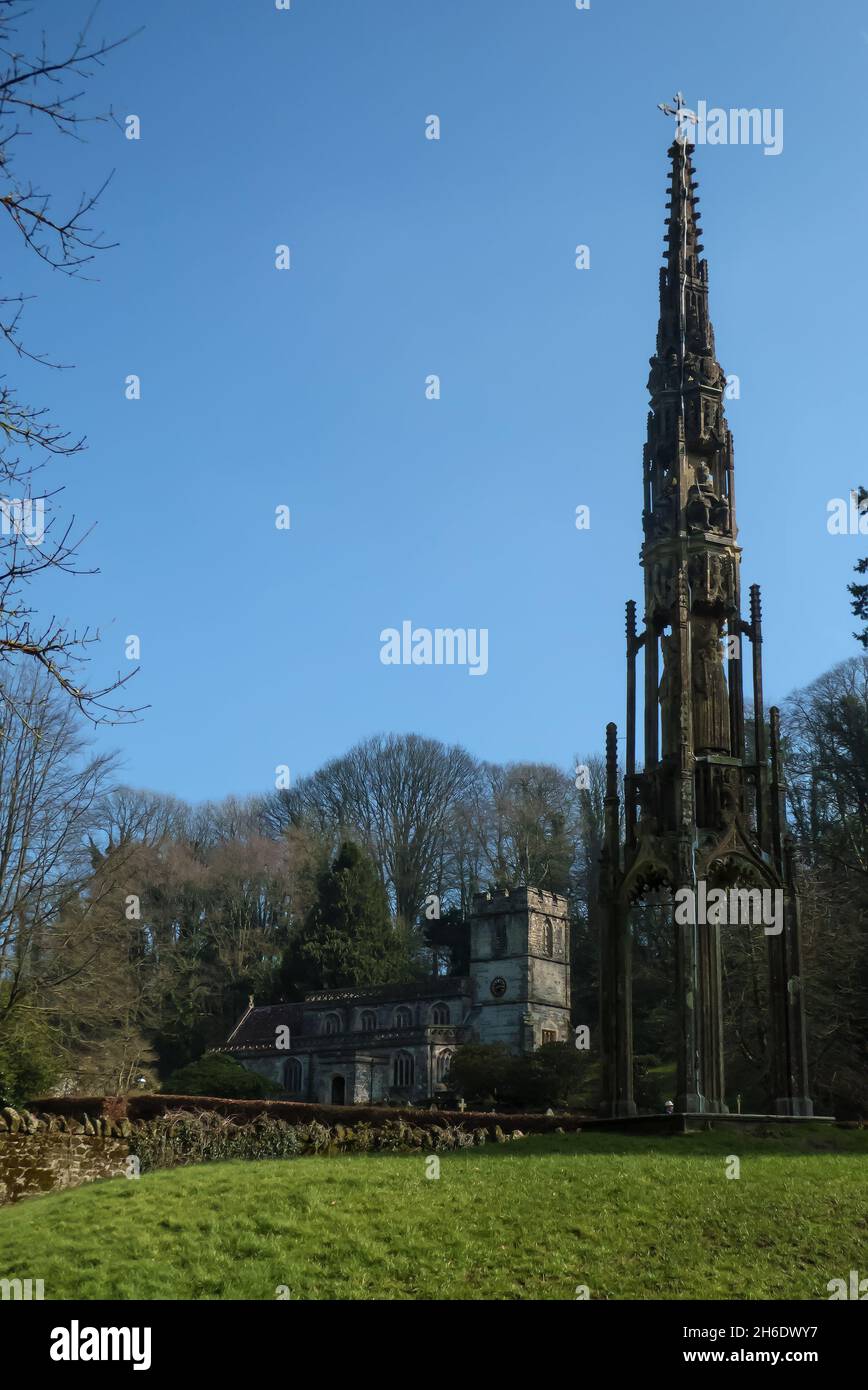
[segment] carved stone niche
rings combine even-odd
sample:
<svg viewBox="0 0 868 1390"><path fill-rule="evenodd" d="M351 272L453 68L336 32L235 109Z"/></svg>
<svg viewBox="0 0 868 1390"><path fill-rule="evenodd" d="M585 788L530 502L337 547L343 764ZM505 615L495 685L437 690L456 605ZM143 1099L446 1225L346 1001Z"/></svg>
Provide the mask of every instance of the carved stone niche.
<svg viewBox="0 0 868 1390"><path fill-rule="evenodd" d="M735 611L733 556L713 550L702 550L691 555L688 564L688 573L694 609L728 616Z"/></svg>
<svg viewBox="0 0 868 1390"><path fill-rule="evenodd" d="M653 527L655 535L673 534L677 529L677 512L678 482L676 472L672 466L671 457L671 449L667 443L659 452L661 456L657 458L658 480L654 487L653 510Z"/></svg>
<svg viewBox="0 0 868 1390"><path fill-rule="evenodd" d="M720 620L715 616L693 616L691 624L693 739L693 746L696 754L730 755L730 742L729 696L723 670L720 636Z"/></svg>
<svg viewBox="0 0 868 1390"><path fill-rule="evenodd" d="M695 395L687 402L685 420L686 439L691 448L707 453L713 452L716 436L716 419L714 403L701 395Z"/></svg>
<svg viewBox="0 0 868 1390"><path fill-rule="evenodd" d="M667 618L671 613L677 599L677 573L674 559L669 557L651 561L649 577L649 599L651 615L658 619Z"/></svg>
<svg viewBox="0 0 868 1390"><path fill-rule="evenodd" d="M743 813L743 795L740 767L710 761L698 760L696 764L696 802L697 824L705 829L720 831L727 830Z"/></svg>
<svg viewBox="0 0 868 1390"><path fill-rule="evenodd" d="M648 773L639 773L633 778L635 801L639 812L638 833L643 836L657 836L659 829L659 824L657 812L657 788L655 780Z"/></svg>
<svg viewBox="0 0 868 1390"><path fill-rule="evenodd" d="M730 511L728 501L715 493L713 477L704 460L700 459L694 465L694 483L689 487L685 513L688 530L692 532L709 532L728 533L730 529Z"/></svg>

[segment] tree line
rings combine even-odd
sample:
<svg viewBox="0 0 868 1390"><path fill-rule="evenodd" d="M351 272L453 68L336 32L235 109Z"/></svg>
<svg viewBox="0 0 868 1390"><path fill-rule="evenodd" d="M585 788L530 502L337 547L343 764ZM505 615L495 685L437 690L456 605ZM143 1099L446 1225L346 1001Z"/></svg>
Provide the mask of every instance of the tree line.
<svg viewBox="0 0 868 1390"><path fill-rule="evenodd" d="M224 1040L252 994L261 1004L299 998L311 989L410 980L438 970L466 971L466 925L474 893L494 885L532 884L565 894L571 906L574 1019L597 1030L597 875L603 823L604 774L598 756L572 760L568 770L545 764L479 762L467 750L414 734L369 737L287 790L199 805L119 784L114 758L91 752L85 721L50 678L20 667L8 694L23 715L0 742L0 1094L20 1097L52 1086L87 1092L124 1089L144 1078L150 1086ZM843 663L792 696L783 709L789 780L789 813L801 863L809 1036L814 1093L822 1107L868 1109L868 669L866 655ZM749 1106L763 1104L767 1064L765 939L750 928L724 930L724 981L729 1088ZM674 1030L674 943L670 912L664 900L647 902L634 914L635 1029L640 1085L672 1059Z"/></svg>

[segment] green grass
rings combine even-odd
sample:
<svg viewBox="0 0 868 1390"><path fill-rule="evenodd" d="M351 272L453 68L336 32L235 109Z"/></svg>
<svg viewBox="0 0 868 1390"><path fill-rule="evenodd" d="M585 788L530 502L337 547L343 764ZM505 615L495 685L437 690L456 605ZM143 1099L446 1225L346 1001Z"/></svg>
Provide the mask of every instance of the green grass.
<svg viewBox="0 0 868 1390"><path fill-rule="evenodd" d="M363 1155L210 1165L145 1174L139 1181L114 1180L0 1209L0 1277L43 1278L46 1299L273 1299L278 1285L288 1286L292 1299L574 1299L577 1285L587 1285L593 1299L666 1298L828 1299L826 1282L855 1268L868 1276L868 1133L813 1126L795 1131L731 1131L643 1138L600 1133L537 1138L440 1155L440 1180L425 1179L425 1155ZM725 1178L726 1156L742 1160L739 1180Z"/></svg>

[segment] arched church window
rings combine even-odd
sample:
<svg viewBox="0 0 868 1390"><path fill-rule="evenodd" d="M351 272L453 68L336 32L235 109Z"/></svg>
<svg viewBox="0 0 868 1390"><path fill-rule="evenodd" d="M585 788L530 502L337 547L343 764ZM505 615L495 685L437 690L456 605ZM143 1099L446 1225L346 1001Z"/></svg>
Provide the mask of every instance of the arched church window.
<svg viewBox="0 0 868 1390"><path fill-rule="evenodd" d="M400 1052L395 1055L393 1063L393 1086L400 1088L413 1086L415 1069L413 1056L408 1053Z"/></svg>
<svg viewBox="0 0 868 1390"><path fill-rule="evenodd" d="M341 1030L341 1020L339 1015L335 1013L331 1013L326 1016L324 1024L324 1031L326 1035L333 1035L338 1034Z"/></svg>
<svg viewBox="0 0 868 1390"><path fill-rule="evenodd" d="M301 1061L297 1058L291 1057L285 1060L284 1069L284 1090L296 1095L302 1091L303 1079Z"/></svg>
<svg viewBox="0 0 868 1390"><path fill-rule="evenodd" d="M505 955L508 947L507 926L505 922L498 922L493 925L492 949L493 955L499 957Z"/></svg>
<svg viewBox="0 0 868 1390"><path fill-rule="evenodd" d="M543 935L543 944L544 954L550 957L554 955L554 933L553 926L550 919L546 918L545 921Z"/></svg>
<svg viewBox="0 0 868 1390"><path fill-rule="evenodd" d="M447 1078L454 1054L452 1050L446 1050L440 1051L435 1060L435 1080L438 1082L445 1082Z"/></svg>
<svg viewBox="0 0 868 1390"><path fill-rule="evenodd" d="M361 1015L361 1029L365 1032L371 1032L376 1030L377 1021L375 1012L372 1010L364 1010Z"/></svg>
<svg viewBox="0 0 868 1390"><path fill-rule="evenodd" d="M431 1023L434 1025L448 1025L450 1022L450 1013L449 1006L444 1003L437 1003L433 1005L431 1012Z"/></svg>
<svg viewBox="0 0 868 1390"><path fill-rule="evenodd" d="M394 1026L399 1029L405 1029L412 1027L412 1014L410 1009L404 1005L396 1009L394 1017Z"/></svg>

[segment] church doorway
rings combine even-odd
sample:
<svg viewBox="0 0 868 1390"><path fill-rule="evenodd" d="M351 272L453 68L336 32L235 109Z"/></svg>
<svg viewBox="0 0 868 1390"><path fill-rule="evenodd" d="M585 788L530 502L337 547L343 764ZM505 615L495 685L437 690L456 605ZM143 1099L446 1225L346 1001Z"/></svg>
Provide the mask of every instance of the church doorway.
<svg viewBox="0 0 868 1390"><path fill-rule="evenodd" d="M331 1087L331 1103L335 1105L343 1105L345 1102L345 1078L341 1075L335 1075L332 1080Z"/></svg>

